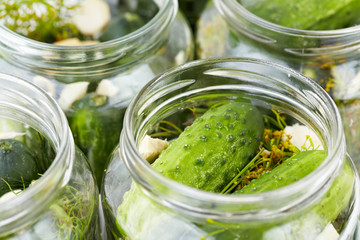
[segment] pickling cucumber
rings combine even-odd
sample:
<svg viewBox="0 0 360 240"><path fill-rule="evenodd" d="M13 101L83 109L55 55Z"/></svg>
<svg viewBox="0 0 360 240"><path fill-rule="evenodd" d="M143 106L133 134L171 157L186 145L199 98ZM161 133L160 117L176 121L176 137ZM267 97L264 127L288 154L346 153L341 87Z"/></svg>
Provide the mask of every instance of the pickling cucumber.
<svg viewBox="0 0 360 240"><path fill-rule="evenodd" d="M43 173L39 169L36 159L34 155L30 149L22 142L14 139L0 139L0 177L3 179L0 179L0 197L11 190L22 189L27 186L34 180L40 178L39 173Z"/></svg>
<svg viewBox="0 0 360 240"><path fill-rule="evenodd" d="M247 194L264 192L274 190L291 184L299 180L307 175L316 169L323 162L327 155L325 151L321 150L310 150L306 151L300 152L291 157L281 164L272 170L264 173L259 178L252 181L250 183L240 190L235 191L234 194Z"/></svg>
<svg viewBox="0 0 360 240"><path fill-rule="evenodd" d="M247 231L250 240L254 239L275 239L281 236L285 236L290 239L314 239L326 225L334 221L348 205L352 192L354 176L352 170L346 161L340 174L334 181L329 189L320 200L304 213L296 215L293 220L289 220L288 223L277 225L275 222L266 224ZM322 150L311 150L298 153L283 163L269 172L262 175L240 190L233 193L236 194L246 194L259 193L274 190L291 184L301 179L319 167L326 157L326 152ZM222 239L232 239L231 231L219 236ZM315 229L313 226L317 226Z"/></svg>
<svg viewBox="0 0 360 240"><path fill-rule="evenodd" d="M157 160L153 163L153 167L159 171L165 176L183 184L199 189L212 192L220 192L232 179L251 159L258 149L263 132L264 126L262 116L255 106L248 103L233 102L207 111L203 116L196 119L192 125L187 128L178 138L170 143L168 148L162 152Z"/></svg>
<svg viewBox="0 0 360 240"><path fill-rule="evenodd" d="M291 239L315 239L326 225L335 220L348 205L351 196L354 176L349 165L345 163L342 172L335 180L325 195L311 206L293 214L286 221L282 218L261 222L244 222L233 224L210 222L198 225L173 213L166 208L147 197L135 183L131 187L130 191L125 194L122 202L117 209L116 219L119 231L125 236L135 239L142 239L147 236L151 239L160 236L157 232L172 230L169 239L245 239L249 240L262 239L277 239L282 236ZM196 119L177 139L172 141L167 149L163 151L155 161L153 167L166 176L180 183L206 191L217 192L223 189L225 182L229 182L249 161L259 147L261 137L264 132L264 124L261 115L257 109L249 103L230 103L214 109L209 110L201 117ZM327 155L326 151L320 150L310 150L297 153L270 171L263 174L241 190L232 194L247 194L271 191L291 184L303 178L312 172L322 164ZM239 206L239 211L247 210L243 206ZM222 161L224 156L226 161Z"/></svg>
<svg viewBox="0 0 360 240"><path fill-rule="evenodd" d="M356 0L344 0L340 1L336 0L291 0L287 1L281 0L239 0L240 3L252 13L266 20L282 26L299 29L314 30L328 30L344 28L354 25L358 21L358 17L360 14L360 1Z"/></svg>
<svg viewBox="0 0 360 240"><path fill-rule="evenodd" d="M85 154L88 158L89 163L94 173L98 183L100 186L106 161L118 142L121 129L122 129L122 120L125 110L120 108L111 107L108 102L109 97L92 93L88 93L82 98L73 103L70 110L66 113L76 144Z"/></svg>

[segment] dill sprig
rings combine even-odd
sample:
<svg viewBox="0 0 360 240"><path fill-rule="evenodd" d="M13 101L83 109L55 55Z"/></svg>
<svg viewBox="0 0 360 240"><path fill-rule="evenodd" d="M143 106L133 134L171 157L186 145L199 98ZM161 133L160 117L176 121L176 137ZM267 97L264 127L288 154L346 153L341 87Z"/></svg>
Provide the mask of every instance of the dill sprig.
<svg viewBox="0 0 360 240"><path fill-rule="evenodd" d="M67 0L39 0L35 1L31 0L2 0L0 4L0 24L4 25L11 30L34 40L51 43L60 40L79 35L79 31L71 21L71 15L73 14L73 10L77 8L79 4L74 4Z"/></svg>
<svg viewBox="0 0 360 240"><path fill-rule="evenodd" d="M178 136L184 131L177 126L173 123L169 121L161 120L163 121L160 121L157 128L162 131L158 132L156 132L149 135L149 136L154 137L165 137Z"/></svg>
<svg viewBox="0 0 360 240"><path fill-rule="evenodd" d="M237 186L239 182L243 181L241 180L246 176L242 176L248 169L252 167L254 163L261 155L264 150L263 147L252 160L240 171L239 172L233 179L221 192L221 193L225 194L230 192Z"/></svg>
<svg viewBox="0 0 360 240"><path fill-rule="evenodd" d="M286 126L285 118L280 111L272 110L275 117L264 115L264 118L269 128L265 128L263 134L263 139L260 143L261 150L258 153L233 179L221 192L225 194L230 193L235 189L239 190L250 183L253 179L257 179L264 173L270 171L292 156L301 151L295 146L290 143L292 136L286 134L284 130ZM310 137L306 140L312 143Z"/></svg>
<svg viewBox="0 0 360 240"><path fill-rule="evenodd" d="M82 190L70 185L66 186L63 193L57 203L53 204L50 208L52 212L56 217L57 220L56 223L58 230L58 237L62 239L82 239L87 237L84 235L89 228L91 223L95 208L95 200L90 194L88 187L80 183L79 186Z"/></svg>

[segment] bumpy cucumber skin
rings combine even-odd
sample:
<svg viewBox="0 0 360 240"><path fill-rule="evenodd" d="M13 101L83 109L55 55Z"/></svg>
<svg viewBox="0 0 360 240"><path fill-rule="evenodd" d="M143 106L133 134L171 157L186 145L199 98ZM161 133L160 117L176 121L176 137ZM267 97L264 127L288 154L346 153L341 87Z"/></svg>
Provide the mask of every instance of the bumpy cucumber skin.
<svg viewBox="0 0 360 240"><path fill-rule="evenodd" d="M30 184L32 180L36 180L40 177L39 173L43 173L38 168L36 159L34 155L30 149L26 145L20 141L12 139L4 139L0 141L0 177L3 179L0 179L0 197L4 194L10 191L9 187L3 180L7 182L13 190L17 189L21 189L25 186L26 187Z"/></svg>
<svg viewBox="0 0 360 240"><path fill-rule="evenodd" d="M344 0L340 1L336 0L323 0L319 1L309 0L295 0L290 1L278 0L239 0L240 3L246 7L249 11L262 18L271 22L287 27L310 30L329 30L347 27L355 23L358 18L359 2L358 0Z"/></svg>
<svg viewBox="0 0 360 240"><path fill-rule="evenodd" d="M159 158L154 162L153 167L169 178L186 185L199 189L212 192L220 192L232 178L238 173L238 169L242 169L251 159L258 149L264 127L262 116L256 107L248 103L233 102L208 111L201 117L196 119L193 124L189 127L175 140L170 143L168 148L160 154Z"/></svg>
<svg viewBox="0 0 360 240"><path fill-rule="evenodd" d="M246 186L240 190L235 191L234 194L247 194L264 192L274 190L291 184L299 180L307 175L316 169L323 162L327 155L325 151L321 150L311 150L298 153L288 159L283 163L272 170L263 174L259 178L252 181Z"/></svg>
<svg viewBox="0 0 360 240"><path fill-rule="evenodd" d="M340 174L334 181L327 193L316 203L304 213L298 216L286 223L277 223L275 222L258 226L252 229L244 227L239 230L234 229L233 231L225 232L217 237L220 239L232 239L232 234L237 232L243 234L246 232L249 240L262 239L266 232L273 228L277 229L274 233L279 232L290 239L311 239L319 234L321 229L325 228L328 223L333 221L338 217L342 210L348 206L351 197L353 186L354 176L351 168L346 161ZM293 183L302 178L313 171L323 162L326 157L326 152L321 150L312 150L299 153L288 159L282 164L268 173L263 174L259 179L254 180L248 185L241 190L236 191L234 194L247 194L264 192L277 189ZM309 226L317 226L313 228L309 229Z"/></svg>

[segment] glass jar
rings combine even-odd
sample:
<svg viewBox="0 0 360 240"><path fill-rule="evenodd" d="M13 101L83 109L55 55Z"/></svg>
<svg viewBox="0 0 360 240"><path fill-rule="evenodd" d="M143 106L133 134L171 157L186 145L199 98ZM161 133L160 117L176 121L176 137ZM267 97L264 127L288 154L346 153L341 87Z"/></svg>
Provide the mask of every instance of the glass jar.
<svg viewBox="0 0 360 240"><path fill-rule="evenodd" d="M4 27L0 27L0 71L22 77L45 89L50 95L56 99L66 114L75 139L76 143L87 156L99 184L100 182L106 160L116 145L122 128L122 120L124 112L131 98L145 83L164 70L192 59L193 55L193 46L192 33L183 16L178 13L178 5L176 0L155 0L153 1L127 1L121 2L123 8L127 8L133 11L146 11L144 4L151 4L158 7L156 15L142 27L119 38L95 44L82 46L61 46L35 41L22 36ZM111 9L115 9L120 2L108 1Z"/></svg>
<svg viewBox="0 0 360 240"><path fill-rule="evenodd" d="M208 0L179 0L179 7L180 9L184 14L187 18L193 28L194 28L198 19L204 8L207 1Z"/></svg>
<svg viewBox="0 0 360 240"><path fill-rule="evenodd" d="M44 172L39 178L28 187L24 189L11 189L18 195L5 198L5 194L0 197L0 239L99 239L98 189L93 175L84 155L76 148L65 116L54 100L37 87L24 80L5 74L0 74L0 118L13 122L10 124L25 124L39 133L49 142L54 154L53 159L49 159L49 163ZM41 149L39 154L45 154L49 149L33 143L36 137L30 139L30 145L39 147L28 148L35 154ZM40 158L36 158L36 164L41 165ZM2 169L7 163L2 159ZM24 168L29 162L27 158ZM0 131L4 131L3 124ZM3 150L1 150L2 157L4 156Z"/></svg>
<svg viewBox="0 0 360 240"><path fill-rule="evenodd" d="M215 0L209 2L200 19L196 36L198 58L217 57L248 57L268 60L291 68L313 79L323 87L334 99L342 115L349 153L360 170L359 146L360 132L360 110L358 102L360 94L359 88L360 58L360 46L358 40L360 36L360 27L356 26L343 29L322 31L293 29L274 24L256 16L243 7L237 0Z"/></svg>
<svg viewBox="0 0 360 240"><path fill-rule="evenodd" d="M359 215L359 179L354 165L346 153L345 139L339 113L334 103L321 87L302 75L290 69L266 61L247 59L210 59L188 63L180 67L174 68L156 78L143 88L133 100L126 112L124 120L124 129L121 135L119 146L114 152L107 168L101 193L103 207L106 219L108 235L115 238L136 240L143 239L314 239L321 234L325 234L328 222L324 220L326 214L334 211L333 198L336 194L341 200L350 197L333 223L340 235L340 239L349 239L353 237ZM193 109L208 103L233 101L240 97L249 100L256 106L276 109L286 113L309 127L321 137L328 155L325 161L314 171L305 177L285 187L262 193L239 195L225 195L207 192L186 186L165 177L152 167L140 154L138 148L139 141L154 128L160 120L167 119L186 121L183 113L185 109ZM344 181L345 166L351 166L351 177ZM347 194L333 193L334 190L346 189ZM315 209L328 209L321 214ZM118 215L121 207L122 216Z"/></svg>

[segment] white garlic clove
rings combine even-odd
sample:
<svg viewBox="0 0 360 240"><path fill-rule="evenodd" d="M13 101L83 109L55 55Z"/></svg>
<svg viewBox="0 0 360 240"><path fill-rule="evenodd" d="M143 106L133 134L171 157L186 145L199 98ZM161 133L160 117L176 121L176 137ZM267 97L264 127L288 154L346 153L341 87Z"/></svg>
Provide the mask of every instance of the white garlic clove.
<svg viewBox="0 0 360 240"><path fill-rule="evenodd" d="M80 32L85 35L92 36L100 32L110 21L111 15L109 5L105 1L101 0L84 0L81 4L79 8L73 18L73 22Z"/></svg>
<svg viewBox="0 0 360 240"><path fill-rule="evenodd" d="M67 84L62 91L59 98L58 102L63 111L68 111L74 102L82 98L86 94L89 83L90 82L74 82L76 83Z"/></svg>

